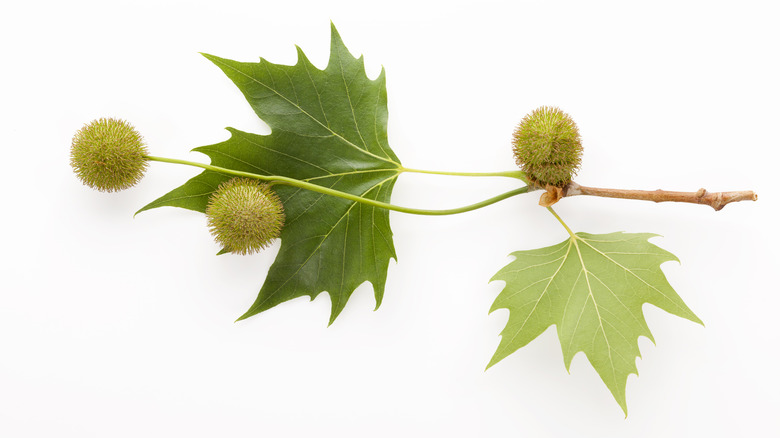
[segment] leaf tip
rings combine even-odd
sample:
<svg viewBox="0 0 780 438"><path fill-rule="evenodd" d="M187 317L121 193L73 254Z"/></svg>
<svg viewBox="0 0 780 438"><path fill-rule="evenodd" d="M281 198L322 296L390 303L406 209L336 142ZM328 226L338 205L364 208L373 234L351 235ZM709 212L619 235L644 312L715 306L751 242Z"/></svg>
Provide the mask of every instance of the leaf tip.
<svg viewBox="0 0 780 438"><path fill-rule="evenodd" d="M252 307L234 321L234 322L238 322L246 319L260 312L255 310L255 306L253 305Z"/></svg>
<svg viewBox="0 0 780 438"><path fill-rule="evenodd" d="M296 44L295 47L297 55L297 64L311 64L308 59L303 50L300 46Z"/></svg>
<svg viewBox="0 0 780 438"><path fill-rule="evenodd" d="M339 53L343 53L343 51L349 52L340 34L336 28L334 23L331 20L331 62L339 56Z"/></svg>
<svg viewBox="0 0 780 438"><path fill-rule="evenodd" d="M142 212L149 210L156 207L154 204L155 204L155 201L154 201L150 203L141 208L133 214L133 218L134 218L139 214Z"/></svg>
<svg viewBox="0 0 780 438"><path fill-rule="evenodd" d="M341 38L339 33L333 20L330 20L331 40L333 42L338 41L336 40L341 41Z"/></svg>
<svg viewBox="0 0 780 438"><path fill-rule="evenodd" d="M484 372L486 372L495 365L499 362L500 362L501 358L498 358L497 355L498 352L497 351L486 366L484 370Z"/></svg>
<svg viewBox="0 0 780 438"><path fill-rule="evenodd" d="M626 398L624 393L623 395L619 400L616 396L615 399L624 413L624 419L627 419L628 413L627 403Z"/></svg>

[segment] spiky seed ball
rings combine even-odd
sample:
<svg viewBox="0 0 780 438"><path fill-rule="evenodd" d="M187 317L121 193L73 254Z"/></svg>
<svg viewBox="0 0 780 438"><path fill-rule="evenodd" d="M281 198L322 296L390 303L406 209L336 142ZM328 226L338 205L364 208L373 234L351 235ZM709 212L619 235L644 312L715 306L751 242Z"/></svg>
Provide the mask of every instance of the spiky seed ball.
<svg viewBox="0 0 780 438"><path fill-rule="evenodd" d="M270 245L272 241L280 236L285 218L282 203L274 191L267 185L253 179L243 178L234 178L226 182L222 183L210 198L205 211L211 233L217 242L230 252L244 255L258 252Z"/></svg>
<svg viewBox="0 0 780 438"><path fill-rule="evenodd" d="M104 192L112 192L127 189L140 181L148 165L144 156L148 154L143 139L133 126L125 121L111 118L103 118L93 121L81 128L75 135L72 141L70 163L77 176L85 185Z"/></svg>
<svg viewBox="0 0 780 438"><path fill-rule="evenodd" d="M513 137L513 149L516 161L532 182L543 187L548 185L563 187L569 183L581 164L582 145L578 129L571 117L556 107L543 106L525 116L515 130Z"/></svg>

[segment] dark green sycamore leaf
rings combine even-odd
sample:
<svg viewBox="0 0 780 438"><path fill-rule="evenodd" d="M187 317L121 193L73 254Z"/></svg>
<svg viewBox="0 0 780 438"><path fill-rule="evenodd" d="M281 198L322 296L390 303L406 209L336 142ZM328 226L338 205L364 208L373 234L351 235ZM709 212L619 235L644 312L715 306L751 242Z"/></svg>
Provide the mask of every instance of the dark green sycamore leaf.
<svg viewBox="0 0 780 438"><path fill-rule="evenodd" d="M272 130L271 135L256 135L228 128L232 136L227 141L194 149L207 155L215 166L266 175L286 176L387 203L402 164L390 148L387 139L387 100L384 69L376 80L370 80L366 75L362 58L356 59L350 53L332 26L331 55L325 71L315 68L298 47L298 62L293 66L273 64L263 59L258 63L237 62L210 55L204 55L223 71L239 88L255 112ZM377 307L381 304L389 260L396 257L387 210L288 186L278 185L273 186L283 203L287 220L281 235L281 247L255 302L240 319L249 317L289 300L303 296L315 297L324 290L329 293L332 304L330 323L335 320L356 288L367 280L373 284ZM228 176L205 170L181 186L144 207L140 211L163 206L173 206L204 212L210 195Z"/></svg>
<svg viewBox="0 0 780 438"><path fill-rule="evenodd" d="M663 262L678 260L672 254L648 242L652 234L615 233L600 235L577 233L562 243L547 248L511 253L516 258L491 279L505 281L506 285L493 304L491 311L503 308L510 310L509 320L501 335L501 342L488 367L493 365L530 342L552 325L556 325L567 371L575 354L582 350L623 410L627 412L625 389L628 375L637 373L636 358L640 356L637 337L644 336L655 342L642 313L643 304L648 303L675 315L699 323L699 319L686 305L669 284L660 267Z"/></svg>

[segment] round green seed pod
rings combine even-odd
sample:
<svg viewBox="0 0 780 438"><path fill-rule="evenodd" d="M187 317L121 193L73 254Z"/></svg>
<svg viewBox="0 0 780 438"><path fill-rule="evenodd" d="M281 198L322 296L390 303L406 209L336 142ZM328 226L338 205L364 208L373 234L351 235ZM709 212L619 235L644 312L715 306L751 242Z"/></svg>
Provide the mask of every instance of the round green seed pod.
<svg viewBox="0 0 780 438"><path fill-rule="evenodd" d="M274 191L267 185L253 179L243 178L234 178L218 186L217 190L211 195L205 212L207 217L209 229L217 242L227 251L244 255L258 252L270 245L272 241L280 236L285 219L283 205Z"/></svg>
<svg viewBox="0 0 780 438"><path fill-rule="evenodd" d="M126 189L138 183L143 176L148 165L144 156L148 154L143 139L133 126L123 120L102 118L93 121L80 129L72 139L70 164L77 176L85 185L104 192L112 192Z"/></svg>
<svg viewBox="0 0 780 438"><path fill-rule="evenodd" d="M559 187L564 187L569 183L581 164L582 147L580 135L577 127L572 118L558 108L542 106L525 116L515 130L513 136L513 150L517 164L534 184L544 187L548 185Z"/></svg>

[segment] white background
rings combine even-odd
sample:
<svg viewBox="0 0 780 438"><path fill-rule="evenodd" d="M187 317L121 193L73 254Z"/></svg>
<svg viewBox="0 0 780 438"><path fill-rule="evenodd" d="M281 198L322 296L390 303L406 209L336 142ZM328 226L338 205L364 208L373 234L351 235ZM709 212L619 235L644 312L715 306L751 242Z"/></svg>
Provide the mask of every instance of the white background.
<svg viewBox="0 0 780 438"><path fill-rule="evenodd" d="M778 211L779 29L776 2L558 2L371 2L75 1L14 3L0 12L0 118L3 192L0 279L0 436L16 437L413 436L580 436L584 437L767 436L777 433L780 380L778 373ZM123 117L139 128L154 155L206 160L189 149L227 139L226 125L257 133L268 132L231 82L198 51L244 61L295 62L295 43L322 69L327 60L331 19L354 55L364 54L369 77L387 68L391 145L406 166L451 171L496 171L514 168L508 140L521 116L541 105L559 105L578 122L586 146L579 183L605 187L683 190L756 190L760 201L730 205L717 214L708 207L587 198L564 199L556 208L574 230L595 233L622 231L660 233L653 241L683 261L663 265L671 283L707 328L644 306L657 345L641 338L640 375L628 378L628 419L581 353L566 373L554 328L485 373L508 313L487 311L504 284L487 282L506 263L510 252L556 244L567 235L531 194L460 216L433 218L390 213L399 260L390 264L384 304L375 313L371 285L362 285L330 328L328 295L294 300L241 323L232 322L252 303L278 248L251 257L219 256L200 213L166 207L132 217L137 209L199 172L195 169L155 162L139 186L118 194L101 194L80 185L67 164L71 137L82 125L98 117ZM392 202L413 207L445 208L468 204L512 188L512 181L402 175Z"/></svg>

